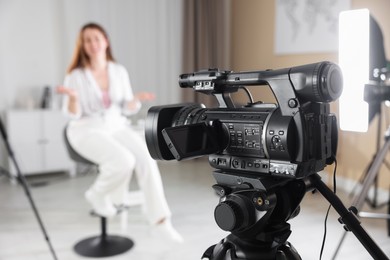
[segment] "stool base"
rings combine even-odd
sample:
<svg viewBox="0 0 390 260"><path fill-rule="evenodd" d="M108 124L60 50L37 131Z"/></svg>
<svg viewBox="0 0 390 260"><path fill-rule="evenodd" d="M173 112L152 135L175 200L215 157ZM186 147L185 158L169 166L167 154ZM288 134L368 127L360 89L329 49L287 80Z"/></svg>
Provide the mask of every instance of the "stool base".
<svg viewBox="0 0 390 260"><path fill-rule="evenodd" d="M129 250L134 246L134 242L130 239L123 237L112 235L107 235L106 237L96 236L84 239L77 243L74 247L75 252L82 256L91 257L105 257L117 255L125 252Z"/></svg>

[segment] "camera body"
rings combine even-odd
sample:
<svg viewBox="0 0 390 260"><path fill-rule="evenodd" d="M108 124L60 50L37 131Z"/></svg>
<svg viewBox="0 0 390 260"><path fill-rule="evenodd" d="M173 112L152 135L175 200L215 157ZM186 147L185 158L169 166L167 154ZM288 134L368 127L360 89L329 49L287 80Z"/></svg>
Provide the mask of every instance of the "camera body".
<svg viewBox="0 0 390 260"><path fill-rule="evenodd" d="M330 113L329 103L340 96L342 89L342 75L338 66L329 62L321 62L286 69L248 72L234 72L212 69L181 75L179 81L180 87L192 87L196 91L215 96L219 103L219 108L206 108L200 104L181 104L151 107L148 113L145 132L148 148L153 158L163 160L180 160L209 155L209 162L212 167L226 173L241 176L252 176L256 177L271 176L278 178L302 178L321 170L328 164L332 164L337 148L337 126L336 117ZM251 102L243 107L237 107L229 95L246 85L269 85L279 104L265 104L261 102Z"/></svg>

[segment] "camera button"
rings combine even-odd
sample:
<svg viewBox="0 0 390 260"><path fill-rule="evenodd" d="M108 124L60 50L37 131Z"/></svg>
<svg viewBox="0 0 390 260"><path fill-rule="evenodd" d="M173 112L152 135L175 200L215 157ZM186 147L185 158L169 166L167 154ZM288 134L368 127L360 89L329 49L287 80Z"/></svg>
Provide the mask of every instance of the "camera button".
<svg viewBox="0 0 390 260"><path fill-rule="evenodd" d="M232 161L232 165L234 168L238 168L239 166L239 161L236 159Z"/></svg>

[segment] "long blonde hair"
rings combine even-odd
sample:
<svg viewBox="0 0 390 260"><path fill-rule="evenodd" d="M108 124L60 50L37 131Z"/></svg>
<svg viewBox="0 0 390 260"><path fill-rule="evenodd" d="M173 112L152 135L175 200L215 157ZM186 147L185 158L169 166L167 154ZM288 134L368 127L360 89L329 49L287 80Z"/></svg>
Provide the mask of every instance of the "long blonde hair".
<svg viewBox="0 0 390 260"><path fill-rule="evenodd" d="M86 67L89 63L90 61L88 56L84 49L83 34L86 29L96 29L100 31L104 36L107 40L108 46L106 50L106 57L108 61L115 61L112 54L111 47L108 35L104 29L103 27L96 23L86 23L81 29L79 33L78 37L71 62L67 70L68 74L69 73L76 68L81 68Z"/></svg>

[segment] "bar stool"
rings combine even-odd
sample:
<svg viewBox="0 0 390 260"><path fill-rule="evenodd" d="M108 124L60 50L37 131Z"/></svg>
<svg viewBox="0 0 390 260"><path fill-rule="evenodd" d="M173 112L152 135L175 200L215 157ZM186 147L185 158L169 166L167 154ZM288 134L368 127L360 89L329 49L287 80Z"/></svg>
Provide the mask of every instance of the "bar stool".
<svg viewBox="0 0 390 260"><path fill-rule="evenodd" d="M74 247L75 252L80 255L88 257L107 257L117 255L125 252L129 250L134 246L134 242L130 239L122 236L112 235L107 234L107 221L106 217L99 215L92 211L91 214L92 216L96 216L100 218L100 234L98 235L86 238L76 243ZM100 168L94 163L83 157L74 150L71 146L68 139L66 134L67 126L66 126L63 133L66 147L69 155L72 160L77 163L81 163L93 166L96 166L98 170ZM123 210L127 210L127 208L119 208L118 213Z"/></svg>

